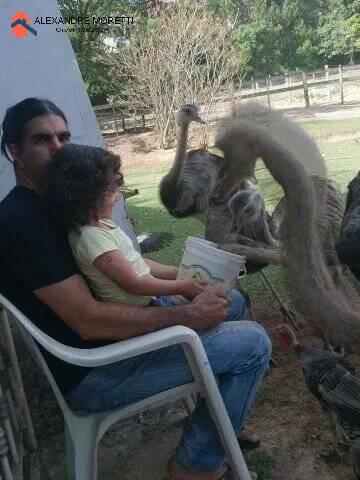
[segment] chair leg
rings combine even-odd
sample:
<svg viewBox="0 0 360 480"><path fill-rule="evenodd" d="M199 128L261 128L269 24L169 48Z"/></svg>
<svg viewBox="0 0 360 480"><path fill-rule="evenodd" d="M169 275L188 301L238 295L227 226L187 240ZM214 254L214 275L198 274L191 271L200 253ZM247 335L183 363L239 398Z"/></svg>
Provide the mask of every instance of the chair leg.
<svg viewBox="0 0 360 480"><path fill-rule="evenodd" d="M5 433L5 432L0 426L0 461L1 473L0 478L2 478L5 480L13 480L13 476L11 471L9 462L7 454L8 454L9 450Z"/></svg>
<svg viewBox="0 0 360 480"><path fill-rule="evenodd" d="M205 352L194 351L188 344L182 344L183 348L195 380L202 388L203 393L207 401L208 407L221 439L227 457L235 475L236 480L251 480L250 474L246 464L224 403L213 373L206 356Z"/></svg>
<svg viewBox="0 0 360 480"><path fill-rule="evenodd" d="M65 421L65 437L67 464L67 480L97 480L97 458L98 430L96 422L95 422L88 418L87 419L77 420L72 426L71 430L68 428L66 418Z"/></svg>

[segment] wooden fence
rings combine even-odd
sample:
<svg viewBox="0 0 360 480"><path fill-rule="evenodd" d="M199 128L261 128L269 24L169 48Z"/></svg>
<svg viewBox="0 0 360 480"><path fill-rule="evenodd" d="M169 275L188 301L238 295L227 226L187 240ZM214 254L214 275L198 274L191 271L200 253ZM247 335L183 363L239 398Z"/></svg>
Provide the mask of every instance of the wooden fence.
<svg viewBox="0 0 360 480"><path fill-rule="evenodd" d="M242 88L239 92L235 93L235 97L242 99L257 98L255 97L267 96L269 108L271 104L270 96L277 93L291 92L297 90L303 90L304 101L307 108L311 106L310 104L309 87L328 85L329 101L331 100L331 91L330 86L333 84L338 84L340 93L340 103L344 104L344 83L349 81L360 80L360 71L358 76L350 76L344 77L341 65L339 67L337 78L328 78L324 80L312 80L306 72L302 72L302 80L295 83L287 78L288 84L284 87L271 87L269 81L267 81L265 89L260 90L258 86L255 86L254 90L247 93ZM231 97L224 97L224 101L226 98L230 99Z"/></svg>
<svg viewBox="0 0 360 480"><path fill-rule="evenodd" d="M280 76L272 76L268 75L265 79L256 79L252 78L241 84L234 85L232 89L233 93L220 96L216 99L216 102L225 102L235 98L242 100L262 97L266 97L269 110L271 106L271 96L277 94L289 92L289 99L290 103L293 101L292 92L302 90L305 106L310 109L311 103L311 96L313 88L326 87L327 92L328 102L332 102L333 90L335 84L338 88L340 99L340 104L344 104L344 83L356 81L360 80L360 65L330 67L326 65L324 69L311 72L304 72L293 74L287 74ZM109 104L93 107L101 130L104 135L109 133L118 135L127 131L137 132L140 129L152 128L154 116L150 111L130 111L120 104Z"/></svg>

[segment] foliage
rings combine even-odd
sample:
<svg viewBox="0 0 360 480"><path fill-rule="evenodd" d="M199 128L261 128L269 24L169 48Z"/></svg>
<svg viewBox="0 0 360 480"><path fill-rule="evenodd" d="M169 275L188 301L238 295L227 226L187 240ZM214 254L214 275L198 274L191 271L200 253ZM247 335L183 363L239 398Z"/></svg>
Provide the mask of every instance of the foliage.
<svg viewBox="0 0 360 480"><path fill-rule="evenodd" d="M360 51L360 13L355 13L350 17L346 19L346 35L350 42L351 47L353 51Z"/></svg>
<svg viewBox="0 0 360 480"><path fill-rule="evenodd" d="M282 8L282 12L284 29L284 41L283 45L284 63L290 70L301 69L310 69L316 67L319 63L316 26L317 28L319 13L319 0L285 0Z"/></svg>
<svg viewBox="0 0 360 480"><path fill-rule="evenodd" d="M345 64L359 49L360 36L359 29L360 0L254 0L249 9L249 16L246 20L243 14L241 23L236 25L234 35L235 45L239 48L246 49L250 55L250 60L248 64L250 75L260 75L305 69L312 69L334 61ZM228 8L219 9L222 0L208 0L207 5L220 15L233 15L238 3L244 4L235 0L227 0L226 4ZM214 8L214 2L218 9Z"/></svg>
<svg viewBox="0 0 360 480"><path fill-rule="evenodd" d="M102 40L105 35L94 30L88 32L81 29L74 29L74 32L69 32L69 37L73 47L84 82L93 105L106 102L107 97L114 91L115 86L107 67L106 67L97 53L96 47ZM61 13L64 17L73 16L77 17L96 16L108 16L114 14L137 14L144 15L146 11L147 0L102 0L101 2L96 0L59 0L59 5ZM116 36L125 35L128 33L117 26L107 35L110 36Z"/></svg>
<svg viewBox="0 0 360 480"><path fill-rule="evenodd" d="M146 47L145 43L156 34L163 38L163 29L177 13L179 5L189 1L199 16L208 15L212 26L216 24L218 30L225 29L228 42L227 47L232 56L236 51L239 58L239 78L246 74L257 76L302 70L309 70L329 64L353 62L360 52L360 0L206 0L196 6L196 0L182 0L174 3L157 0L58 0L63 16L105 16L113 14L134 14L136 18L136 26L130 29L115 27L106 35L114 38L122 36L132 40L132 45L143 45L149 53L156 43L149 43L153 46ZM121 99L130 100L130 86L132 75L119 74L119 68L104 60L103 55L99 55L99 46L103 43L104 35L96 32L85 32L77 31L69 34L84 80L93 104L105 102L107 98L115 97L121 89ZM172 67L176 73L165 73L164 82L169 83L172 77L178 75L179 67L173 62ZM190 18L183 31L191 32L187 25L194 21ZM174 40L176 35L171 35L168 51ZM207 73L203 70L205 83L207 83ZM197 26L192 23L195 29L190 35L195 35ZM151 9L151 4L156 4L158 9ZM175 25L174 32L180 33ZM203 56L198 51L195 55Z"/></svg>
<svg viewBox="0 0 360 480"><path fill-rule="evenodd" d="M141 28L134 32L129 46L110 53L103 50L102 58L109 66L113 66L112 75L123 83L124 88L119 93L119 98L123 103L128 102L133 110L150 110L154 115L155 129L161 147L168 147L174 139L174 113L182 104L191 102L203 105L205 109L212 107L212 100L228 88L234 75L239 73L246 62L246 55L236 54L232 44L231 29L224 22L219 29L219 22L208 12L189 3L175 5L170 13L166 10L156 18L150 20Z"/></svg>
<svg viewBox="0 0 360 480"><path fill-rule="evenodd" d="M344 56L348 55L353 56L355 52L360 51L360 6L360 2L344 2L338 2L321 18L319 27L320 49L328 59L337 56ZM356 7L356 3L358 3L359 7Z"/></svg>
<svg viewBox="0 0 360 480"><path fill-rule="evenodd" d="M278 73L282 68L282 58L281 49L283 32L283 28L281 24L281 10L277 5L273 4L268 8L265 0L256 0L251 10L251 14L253 21L239 26L234 32L234 41L237 49L249 52L250 57L249 68L249 72L256 75L266 73Z"/></svg>
<svg viewBox="0 0 360 480"><path fill-rule="evenodd" d="M206 8L215 15L227 20L233 27L237 26L242 23L249 21L250 15L250 0L206 0Z"/></svg>

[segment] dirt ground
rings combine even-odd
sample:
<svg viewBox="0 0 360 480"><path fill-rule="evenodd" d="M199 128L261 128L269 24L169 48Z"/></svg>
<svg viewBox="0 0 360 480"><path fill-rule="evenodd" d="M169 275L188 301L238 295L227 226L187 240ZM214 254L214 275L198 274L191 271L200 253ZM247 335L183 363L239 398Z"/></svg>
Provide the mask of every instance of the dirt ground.
<svg viewBox="0 0 360 480"><path fill-rule="evenodd" d="M259 471L265 470L264 480L353 480L351 468L344 463L334 451L333 439L327 415L323 413L316 399L310 394L305 385L300 365L292 352L284 350L274 342L274 358L278 366L269 369L258 395L247 423L261 438L260 447L246 455L253 469L259 466ZM166 470L167 461L173 452L180 437L182 428L187 416L184 406L179 402L144 414L117 424L104 437L99 448L99 480L169 480ZM35 414L35 424L41 453L43 472L42 479L56 480L65 478L65 458L62 417L50 393L43 384L31 398L31 409ZM269 330L274 325L282 322L281 316L270 307L266 311L258 312L258 320ZM307 345L317 344L303 328L297 336Z"/></svg>
<svg viewBox="0 0 360 480"><path fill-rule="evenodd" d="M260 435L261 443L259 449L249 455L251 465L256 461L261 466L267 462L273 467L268 467L264 480L352 480L351 470L334 452L333 439L327 418L314 397L307 390L298 361L291 352L285 351L275 345L273 356L278 366L269 370L247 423ZM99 480L165 480L169 478L166 472L166 464L176 445L187 417L185 409L180 402L142 415L116 425L105 435L99 450ZM30 401L40 448L43 468L43 479L57 480L65 478L65 459L62 418L50 392L41 379L36 379L36 389L32 380ZM173 150L161 151L154 149L155 144L151 132L124 136L114 139L108 139L106 143L112 151L121 153L125 167L139 168L153 161L166 162L173 158ZM328 105L311 109L295 109L285 113L292 118L306 120L360 117L360 103L343 106ZM282 321L281 316L271 307L257 311L258 321L268 329ZM316 343L303 328L299 333L299 339L309 346Z"/></svg>

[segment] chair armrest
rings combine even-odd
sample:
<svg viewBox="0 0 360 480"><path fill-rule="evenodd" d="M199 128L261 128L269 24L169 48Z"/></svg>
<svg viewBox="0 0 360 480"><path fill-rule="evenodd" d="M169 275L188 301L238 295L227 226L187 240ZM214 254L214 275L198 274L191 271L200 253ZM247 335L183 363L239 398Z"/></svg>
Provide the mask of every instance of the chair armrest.
<svg viewBox="0 0 360 480"><path fill-rule="evenodd" d="M120 341L106 346L89 349L80 349L64 346L60 344L61 348L48 347L43 344L43 347L62 360L75 365L87 367L94 367L109 364L146 353L177 344L187 343L197 347L202 346L199 336L196 332L187 327L181 326L174 326L160 330L126 340Z"/></svg>
<svg viewBox="0 0 360 480"><path fill-rule="evenodd" d="M146 353L173 345L186 343L199 350L205 354L201 341L197 333L188 327L177 325L129 339L120 341L101 347L86 349L80 349L64 345L47 335L36 326L26 317L10 302L0 294L0 303L11 315L24 333L32 337L46 350L58 358L68 363L80 366L91 367L105 365Z"/></svg>

